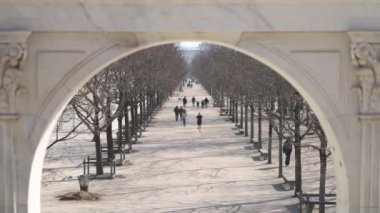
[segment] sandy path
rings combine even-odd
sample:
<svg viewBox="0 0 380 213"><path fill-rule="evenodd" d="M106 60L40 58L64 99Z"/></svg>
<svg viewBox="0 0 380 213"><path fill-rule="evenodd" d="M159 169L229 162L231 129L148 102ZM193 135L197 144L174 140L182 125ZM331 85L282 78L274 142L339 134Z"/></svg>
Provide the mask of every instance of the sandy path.
<svg viewBox="0 0 380 213"><path fill-rule="evenodd" d="M193 95L198 99L210 97L201 86L196 85L191 89L186 89L180 96L187 96L189 103L187 109L188 117L187 126L183 127L180 122L174 122L173 106L182 104L178 97L171 97L165 104L148 128L141 139L142 144L135 145L134 149L138 151L126 157L134 164L117 168L117 175L123 175L111 180L95 180L91 182L90 191L102 194L101 201L74 202L70 201L58 201L54 196L78 189L78 183L74 181L52 183L42 188L42 204L43 212L170 212L288 212L294 209L294 204L298 201L292 197L292 191L277 191L273 185L283 183L282 179L276 178L277 174L276 164L269 165L264 161L253 161L251 156L258 156L257 150L246 150L248 138L234 135L233 124L226 122L224 117L218 116L218 108L210 107L204 110L199 110L191 106L191 99ZM195 118L199 111L205 116L202 132L198 132ZM79 175L81 169L76 169Z"/></svg>

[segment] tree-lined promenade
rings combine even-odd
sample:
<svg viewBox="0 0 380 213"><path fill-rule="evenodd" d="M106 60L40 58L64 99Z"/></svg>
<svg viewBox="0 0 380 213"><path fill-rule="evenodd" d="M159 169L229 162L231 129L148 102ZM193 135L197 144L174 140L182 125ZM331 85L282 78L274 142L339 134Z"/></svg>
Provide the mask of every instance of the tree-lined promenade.
<svg viewBox="0 0 380 213"><path fill-rule="evenodd" d="M83 163L84 175L92 179L103 178L105 173L104 167L115 165L115 159L121 167L117 167L117 173L112 169L108 177L122 177L127 179L131 174L140 175L149 174L156 169L154 165L145 169L139 167L145 162L154 159L158 162L164 161L174 153L168 152L174 148L182 160L178 164L169 164L164 172L176 174L172 169L185 168L203 169L191 164L194 153L228 152L215 159L201 159L200 166L224 162L229 158L235 163L235 158L244 158L244 168L251 160L249 154L261 153L258 162L253 162L257 167L243 169L237 173L225 174L237 177L231 181L241 182L240 175L254 177L262 177L266 171L258 171L263 164L270 166L266 176L270 175L268 181L258 178L258 182L267 188L254 193L246 191L243 204L235 200L228 205L220 204L218 199L214 206L206 206L205 209L217 207L254 209L271 210L286 209L286 204L295 204L293 197L305 198L308 192L318 193L316 202L320 204L319 211L324 212L327 166L329 151L326 138L317 118L297 91L282 78L264 65L238 52L213 45L202 44L200 50L190 62L186 64L177 45L167 45L144 50L131 55L112 64L89 81L70 102L58 122L54 138L48 149L61 146L61 141L75 141L79 127L86 127L91 135L95 150ZM187 116L187 123L186 127L175 121L173 109L176 105L181 106L185 95L189 101L194 96L198 102L208 97L210 104L218 108L205 109L194 107L189 103L186 108ZM293 177L295 183L294 192L274 190L276 184L280 184L282 178L290 183ZM203 210L199 203L192 203L196 208L187 203L182 203L174 209ZM202 131L196 131L196 117L199 112L203 115ZM264 197L269 204L277 199L285 201L273 203L273 209L257 201ZM291 163L284 178L283 151L287 156L286 164ZM71 128L63 134L59 132L64 123L72 123ZM141 146L137 143L142 141L141 152L135 153L131 146ZM315 183L310 184L309 179L319 180L319 189L315 191ZM305 171L313 171L317 163L320 170L305 175ZM129 189L114 190L128 196ZM212 174L211 180L215 179L224 168L218 168L214 178ZM231 125L243 136L234 136ZM313 164L310 168L302 168L306 161ZM188 79L183 81L189 73L196 81ZM335 192L331 187L331 174L328 193ZM306 159L316 154L319 156L319 164L314 157ZM125 166L125 158L134 166ZM241 169L241 165L235 164L229 169L236 168ZM95 167L94 173L90 173L90 165ZM228 150L229 146L233 147L234 152ZM177 182L174 177L168 181ZM304 156L305 149L310 151ZM219 131L223 122L223 131ZM217 197L227 193L223 191ZM113 183L106 183L112 188ZM148 205L150 210L155 205ZM162 185L163 181L154 183ZM242 143L246 143L246 151ZM162 175L157 171L156 176ZM112 181L119 182L118 178Z"/></svg>
<svg viewBox="0 0 380 213"><path fill-rule="evenodd" d="M283 142L285 141L293 145L288 148L294 147L295 165L295 186L294 195L302 196L303 192L302 177L302 159L301 150L302 146L308 146L319 152L320 160L320 169L319 178L320 188L317 202L319 202L319 212L323 213L325 206L325 186L327 159L331 154L325 134L316 116L312 111L307 103L297 91L285 80L267 66L255 60L234 50L222 48L214 45L203 44L201 47L202 51L193 59L192 68L195 75L215 99L217 104L225 113L231 117L231 121L244 131L244 137L250 135L250 139L256 149L262 149L262 137L263 139L262 121L266 119L269 123L267 138L268 142L267 150L263 151L268 153L268 164L272 164L272 152L274 133L278 139L278 147L283 147ZM283 160L282 153L290 154L282 148L278 149L278 177L283 177ZM319 139L319 144L315 145L305 144L301 142L309 135L313 135ZM249 126L248 121L252 124L255 122L255 114L257 114L258 129L254 130L254 125ZM254 131L258 131L258 137L254 139Z"/></svg>
<svg viewBox="0 0 380 213"><path fill-rule="evenodd" d="M117 176L111 180L94 180L90 182L90 191L101 194L100 201L84 202L58 201L55 196L79 189L77 181L59 182L52 182L42 188L42 200L43 212L191 212L284 212L295 211L294 205L298 202L291 191L276 190L274 186L282 184L283 180L278 178L275 164L271 165L263 161L253 161L251 157L259 155L258 151L244 148L248 145L247 138L234 134L234 123L226 122L224 116L219 116L219 108L211 106L207 109L201 110L191 106L187 106L188 122L185 128L180 121L176 122L173 109L176 105L180 106L183 102L178 98L195 96L197 100L211 97L199 84L190 89L185 88L178 96L172 95L157 114L139 140L141 143L134 145L135 152L127 156L132 165L117 167ZM317 173L318 165L310 166L318 162L318 156L310 150L305 150L304 157L308 157L309 168L306 175L308 190L318 190L317 178L313 174ZM202 132L198 132L195 117L200 112L204 116ZM67 145L59 144L51 150L62 150L76 147L75 142L71 142ZM287 169L291 172L295 168L293 159ZM82 168L74 168L73 173L80 173ZM267 127L268 123L264 121L263 125ZM87 140L91 140L91 136L87 136ZM83 149L91 150L91 146ZM80 163L80 157L76 163Z"/></svg>
<svg viewBox="0 0 380 213"><path fill-rule="evenodd" d="M73 98L62 114L57 124L55 140L48 147L48 149L58 142L67 140L76 136L76 130L80 125L84 125L93 135L93 140L95 143L95 158L93 162L96 166L96 175L103 175L103 165L114 159L116 153L132 152L132 145L137 142L138 138L152 119L154 112L156 111L184 77L185 71L184 63L178 50L172 45L166 45L154 48L154 52L149 49L138 52L116 62L107 67L88 82L84 86ZM62 121L70 123L74 120L79 120L78 124L73 126L68 132L62 136L58 134ZM102 142L100 136L101 132L106 132L106 147L102 148ZM116 119L117 123L117 134L115 139L113 135L113 124ZM165 57L157 58L156 55ZM103 153L107 153L105 157Z"/></svg>

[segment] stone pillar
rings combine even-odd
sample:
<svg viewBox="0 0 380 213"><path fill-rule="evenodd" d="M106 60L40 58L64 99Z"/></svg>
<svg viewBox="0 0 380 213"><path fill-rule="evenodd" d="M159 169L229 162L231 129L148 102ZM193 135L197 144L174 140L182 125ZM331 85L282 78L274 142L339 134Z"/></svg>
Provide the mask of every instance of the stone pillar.
<svg viewBox="0 0 380 213"><path fill-rule="evenodd" d="M20 80L23 73L22 64L26 56L25 47L25 41L29 34L24 32L1 32L0 35L0 212L9 213L18 212L18 193L17 154L15 147L17 142L15 138L17 131L16 126L20 116L19 105L21 100L26 92L26 90L21 84Z"/></svg>
<svg viewBox="0 0 380 213"><path fill-rule="evenodd" d="M17 202L16 183L14 179L16 176L15 168L14 149L14 134L13 123L17 120L17 116L0 115L0 142L1 140L0 147L0 173L1 171L0 180L0 202L0 211L6 213L10 213L17 212Z"/></svg>
<svg viewBox="0 0 380 213"><path fill-rule="evenodd" d="M380 36L378 36L378 43L374 42L372 35L370 42L364 42L362 35L360 40L356 39L359 37L353 37L353 44L351 48L351 55L357 81L353 88L358 93L360 100L360 110L358 114L361 124L361 139L360 164L361 168L360 179L360 212L367 213L374 213L380 212L379 203L380 205L380 184L379 180L380 176L380 62L379 58L380 48Z"/></svg>
<svg viewBox="0 0 380 213"><path fill-rule="evenodd" d="M380 116L373 117L361 116L362 130L362 135L361 164L361 176L360 180L361 184L360 197L361 212L370 213L378 213L380 210L379 206L380 200L379 192L380 192L379 182L380 174L379 166L380 166L380 125Z"/></svg>

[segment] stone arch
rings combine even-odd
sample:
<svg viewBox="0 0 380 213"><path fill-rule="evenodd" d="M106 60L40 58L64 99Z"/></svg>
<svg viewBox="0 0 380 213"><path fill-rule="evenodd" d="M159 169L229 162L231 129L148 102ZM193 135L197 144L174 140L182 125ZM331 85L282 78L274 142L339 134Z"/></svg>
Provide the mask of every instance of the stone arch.
<svg viewBox="0 0 380 213"><path fill-rule="evenodd" d="M47 98L43 101L39 111L37 113L34 130L35 129L44 131L31 131L30 136L31 140L37 142L31 167L28 189L28 212L40 212L40 195L42 166L49 137L54 126L54 124L63 109L78 90L82 86L93 76L107 66L120 59L134 53L147 48L184 41L191 41L187 40L166 40L158 42L154 42L134 47L126 46L121 43L114 44L96 51L83 60L72 69L68 73L55 87ZM326 91L318 85L318 84L299 63L292 58L280 52L258 43L253 43L247 44L241 43L236 45L223 42L200 39L190 39L193 41L208 43L235 50L251 57L263 63L279 74L297 89L309 104L319 119L325 131L327 137L333 148L333 159L335 163L335 173L339 195L337 208L339 212L348 212L349 208L349 193L346 168L344 162L343 156L340 148L347 139L342 127L334 119L338 113L333 103L326 95Z"/></svg>

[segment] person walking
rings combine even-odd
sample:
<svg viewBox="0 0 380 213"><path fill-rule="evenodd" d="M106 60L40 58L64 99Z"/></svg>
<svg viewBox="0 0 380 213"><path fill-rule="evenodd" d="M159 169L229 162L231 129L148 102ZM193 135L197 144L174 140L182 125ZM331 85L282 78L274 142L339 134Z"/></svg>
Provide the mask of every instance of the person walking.
<svg viewBox="0 0 380 213"><path fill-rule="evenodd" d="M173 111L174 111L175 115L175 120L178 121L179 111L179 110L178 106L176 106Z"/></svg>
<svg viewBox="0 0 380 213"><path fill-rule="evenodd" d="M193 108L195 106L195 102L196 100L194 96L193 95L192 100Z"/></svg>
<svg viewBox="0 0 380 213"><path fill-rule="evenodd" d="M183 107L186 107L187 101L186 95L185 97L184 95L183 102Z"/></svg>
<svg viewBox="0 0 380 213"><path fill-rule="evenodd" d="M209 99L208 101L207 96L204 100L205 106L206 109L208 107Z"/></svg>
<svg viewBox="0 0 380 213"><path fill-rule="evenodd" d="M197 108L198 110L199 108L199 103L200 105L199 101L196 102Z"/></svg>
<svg viewBox="0 0 380 213"><path fill-rule="evenodd" d="M289 138L284 142L283 149L283 153L285 153L286 157L285 161L285 165L288 166L290 162L290 158L292 151L292 145Z"/></svg>
<svg viewBox="0 0 380 213"><path fill-rule="evenodd" d="M186 125L186 120L187 116L186 109L183 109L182 114L182 119L184 128Z"/></svg>
<svg viewBox="0 0 380 213"><path fill-rule="evenodd" d="M179 114L181 122L183 120L183 116L182 118L183 115L183 112L184 110L182 106L179 108Z"/></svg>
<svg viewBox="0 0 380 213"><path fill-rule="evenodd" d="M199 132L201 132L202 119L203 117L200 113L199 111L199 114L196 116L198 128Z"/></svg>
<svg viewBox="0 0 380 213"><path fill-rule="evenodd" d="M201 103L201 108L203 109L205 105L204 100L202 100Z"/></svg>

